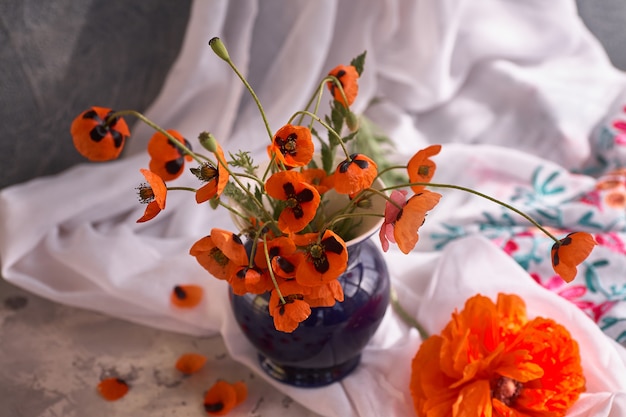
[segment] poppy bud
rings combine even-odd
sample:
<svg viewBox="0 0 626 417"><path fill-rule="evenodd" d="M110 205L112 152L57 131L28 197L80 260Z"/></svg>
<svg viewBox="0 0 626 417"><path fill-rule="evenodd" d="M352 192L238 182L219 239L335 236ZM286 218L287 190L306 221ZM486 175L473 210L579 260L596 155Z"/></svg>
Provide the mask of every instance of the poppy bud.
<svg viewBox="0 0 626 417"><path fill-rule="evenodd" d="M198 139L201 145L210 152L215 153L217 149L217 142L215 138L211 133L205 132L201 132L199 135Z"/></svg>
<svg viewBox="0 0 626 417"><path fill-rule="evenodd" d="M370 198L368 198L362 197L364 198L359 198L356 203L356 206L360 208L367 209L371 208L372 206L372 202Z"/></svg>
<svg viewBox="0 0 626 417"><path fill-rule="evenodd" d="M227 50L220 38L216 37L213 37L209 42L209 44L212 49L216 54L217 56L226 61L230 61L230 58Z"/></svg>
<svg viewBox="0 0 626 417"><path fill-rule="evenodd" d="M357 131L359 128L359 120L357 116L352 112L348 112L347 116L346 117L346 123L350 131L353 132Z"/></svg>

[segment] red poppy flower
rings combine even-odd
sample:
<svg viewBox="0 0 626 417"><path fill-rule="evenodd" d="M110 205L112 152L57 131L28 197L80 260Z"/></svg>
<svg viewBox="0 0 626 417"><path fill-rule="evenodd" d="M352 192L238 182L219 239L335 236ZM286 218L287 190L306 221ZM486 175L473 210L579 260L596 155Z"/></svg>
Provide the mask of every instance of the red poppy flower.
<svg viewBox="0 0 626 417"><path fill-rule="evenodd" d="M301 231L315 217L320 201L320 196L316 189L307 183L300 173L292 171L279 171L267 179L265 186L266 192L269 196L286 202L286 205L279 215L278 222L278 227L285 233L295 233Z"/></svg>
<svg viewBox="0 0 626 417"><path fill-rule="evenodd" d="M197 168L192 168L191 171L201 180L207 182L206 184L196 191L196 202L201 203L205 202L217 196L221 195L230 178L228 171L219 161L215 164L208 162ZM216 158L220 160L225 161L224 153L220 145L217 144Z"/></svg>
<svg viewBox="0 0 626 417"><path fill-rule="evenodd" d="M304 293L309 291L294 281L288 281L281 284L279 288L285 302L284 304L275 289L271 293L269 303L269 314L273 317L275 328L280 331L291 333L298 327L299 323L307 319L311 313L311 308L308 303L304 301Z"/></svg>
<svg viewBox="0 0 626 417"><path fill-rule="evenodd" d="M202 300L204 291L202 287L198 285L192 284L185 285L177 285L173 288L170 296L170 300L173 305L180 308L192 308L198 305Z"/></svg>
<svg viewBox="0 0 626 417"><path fill-rule="evenodd" d="M119 378L112 377L110 378L106 378L99 382L97 389L101 396L108 401L115 401L125 396L129 390L129 386L123 379Z"/></svg>
<svg viewBox="0 0 626 417"><path fill-rule="evenodd" d="M300 260L297 264L296 274L295 277L298 283L304 286L318 286L330 282L338 277L346 270L348 257L347 249L344 241L335 233L327 229L321 238L318 233L310 233L293 236L294 241L300 250Z"/></svg>
<svg viewBox="0 0 626 417"><path fill-rule="evenodd" d="M424 222L427 212L433 209L439 202L441 195L424 189L423 191L412 196L406 203L397 215L394 227L394 237L398 246L403 253L408 254L415 246L419 239L418 231Z"/></svg>
<svg viewBox="0 0 626 417"><path fill-rule="evenodd" d="M359 75L355 67L351 65L339 65L330 71L328 75L336 77L340 82L344 91L347 100L347 104L344 99L339 88L332 82L328 82L327 85L335 100L341 103L345 107L352 105L358 94L358 81Z"/></svg>
<svg viewBox="0 0 626 417"><path fill-rule="evenodd" d="M499 294L495 304L488 298L478 295L468 299L462 312L453 313L452 318L441 334L432 336L423 342L413 360L410 388L417 414L422 416L441 417L469 415L518 416L563 416L586 388L578 345L565 328L552 320L543 318L527 319L525 305L522 299L514 295Z"/></svg>
<svg viewBox="0 0 626 417"><path fill-rule="evenodd" d="M574 232L569 234L558 243L556 243L552 246L551 253L552 264L554 270L561 278L567 282L571 282L575 277L577 272L577 266L587 258L596 244L594 237L588 233L582 232Z"/></svg>
<svg viewBox="0 0 626 417"><path fill-rule="evenodd" d="M151 171L155 172L165 181L170 181L179 177L183 171L185 160L191 161L192 157L184 153L177 144L173 142L160 132L156 132L151 138L148 144L147 150L151 158L149 166ZM191 145L180 133L175 130L167 130L168 133L177 139L191 150Z"/></svg>
<svg viewBox="0 0 626 417"><path fill-rule="evenodd" d="M301 172L306 182L312 185L321 195L334 188L334 175L327 175L325 170L316 168L302 170Z"/></svg>
<svg viewBox="0 0 626 417"><path fill-rule="evenodd" d="M198 371L203 368L207 360L206 356L196 353L185 353L178 358L175 364L175 368L182 373L188 375L192 374Z"/></svg>
<svg viewBox="0 0 626 417"><path fill-rule="evenodd" d="M407 167L410 182L430 182L436 171L436 165L430 158L438 154L441 149L441 145L432 145L417 152L409 161ZM414 193L418 193L424 189L425 185L413 185L411 187Z"/></svg>
<svg viewBox="0 0 626 417"><path fill-rule="evenodd" d="M92 161L105 161L116 159L122 151L125 141L130 135L130 131L124 119L120 117L116 117L107 124L105 123L114 112L112 109L94 106L83 112L73 120L70 130L74 146L82 156Z"/></svg>
<svg viewBox="0 0 626 417"><path fill-rule="evenodd" d="M384 217L384 222L379 232L379 236L382 248L384 252L387 252L389 248L389 242L396 243L394 233L395 223L403 208L406 204L406 199L407 191L403 190L395 190L391 192L390 198L395 204L389 201L386 202Z"/></svg>
<svg viewBox="0 0 626 417"><path fill-rule="evenodd" d="M241 403L246 399L248 393L246 384L242 381L237 382L232 384L222 380L218 380L207 392L204 398L204 409L209 415L222 416L227 414L235 407Z"/></svg>
<svg viewBox="0 0 626 417"><path fill-rule="evenodd" d="M155 217L165 208L167 193L167 187L161 177L153 172L145 169L140 169L148 184L141 185L138 189L139 198L142 202L147 204L144 214L141 218L137 220L137 223L145 222Z"/></svg>
<svg viewBox="0 0 626 417"><path fill-rule="evenodd" d="M231 232L224 230L215 228L211 230L211 235L205 237L194 243L190 250L190 254L195 257L199 264L218 279L229 280L235 272L235 269L248 263L248 257L244 246L239 237Z"/></svg>
<svg viewBox="0 0 626 417"><path fill-rule="evenodd" d="M307 165L311 161L314 151L314 147L310 130L306 127L287 124L279 129L274 135L272 144L268 148L268 153L276 155L277 161L288 167L299 167Z"/></svg>
<svg viewBox="0 0 626 417"><path fill-rule="evenodd" d="M340 163L337 167L335 173L335 190L341 194L355 194L371 186L377 175L377 165L373 160L366 156L361 154L352 154L349 158Z"/></svg>

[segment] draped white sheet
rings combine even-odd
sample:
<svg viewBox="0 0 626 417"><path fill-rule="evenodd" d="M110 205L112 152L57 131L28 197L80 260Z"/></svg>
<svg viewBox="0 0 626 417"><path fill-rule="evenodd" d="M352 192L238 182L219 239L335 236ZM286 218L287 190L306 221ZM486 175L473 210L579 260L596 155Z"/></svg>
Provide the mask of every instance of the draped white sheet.
<svg viewBox="0 0 626 417"><path fill-rule="evenodd" d="M626 76L612 67L601 48L579 20L573 1L365 0L359 2L328 0L199 0L194 3L183 49L163 88L146 115L166 128L175 128L192 141L203 130L212 131L227 151L245 149L262 156L268 139L254 103L229 67L212 53L206 42L214 36L219 36L260 97L274 131L305 104L320 79L336 65L367 51L367 61L354 111L363 112L384 128L398 146L393 158L402 161L429 143L444 143L436 179L471 186L507 199L515 188L531 187L538 169L554 169L566 191L555 204L563 204L594 187L595 178L569 171L596 168L600 174L625 163L624 149L600 147L602 123L619 114ZM57 302L90 309L154 327L197 335L221 333L233 357L259 372L252 347L244 341L231 317L224 283L210 277L188 254L189 246L213 227L231 224L227 214L196 205L187 193L169 193L166 210L146 225L134 223L144 211L134 197L135 188L142 178L138 170L149 163L143 150L151 133L146 126L136 126L128 146L130 157L112 163L84 164L60 174L4 189L0 194L0 256L3 276L12 283ZM626 412L626 356L624 349L607 336L577 306L540 286L490 238L462 233L440 251L436 238L444 228L480 226L484 213L501 214L500 208L464 195L445 193L442 203L429 217L416 250L408 256L392 249L387 255L394 285L401 290L403 304L433 333L440 331L453 311L478 292L493 297L500 291L519 294L526 300L530 316L548 316L567 326L580 344L588 391L569 414L577 416L619 416ZM365 351L361 367L341 383L314 390L300 390L269 381L308 408L326 416L411 416L408 364L420 344L419 336L389 310L380 330ZM198 283L205 288L207 297L198 308L188 311L175 310L168 301L171 288L180 283ZM613 224L618 232L624 234L623 212L602 212L603 224ZM624 280L624 263L611 270L616 283ZM578 227L569 215L560 226ZM582 209L576 202L566 214Z"/></svg>

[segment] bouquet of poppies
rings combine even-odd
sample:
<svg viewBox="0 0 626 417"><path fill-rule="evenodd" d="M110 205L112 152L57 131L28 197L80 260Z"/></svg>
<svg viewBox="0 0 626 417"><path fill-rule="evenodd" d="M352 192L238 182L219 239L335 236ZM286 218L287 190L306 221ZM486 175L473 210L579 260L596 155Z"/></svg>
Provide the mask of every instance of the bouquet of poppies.
<svg viewBox="0 0 626 417"><path fill-rule="evenodd" d="M123 117L135 116L156 130L147 147L150 158L149 169L140 169L147 182L137 188L140 201L147 204L144 215L137 222L149 221L165 209L168 191L179 190L193 192L197 204L209 204L212 208L229 210L238 227L236 231L215 228L191 246L190 253L214 277L228 282L236 295L270 293L269 311L278 330L291 332L310 315L313 307L330 306L343 299L343 291L337 279L346 270L348 259L346 243L351 237L349 232L368 215L383 220L379 235L384 251L394 242L404 254L412 251L419 239L418 232L429 211L435 207L442 196L428 188L452 188L478 195L502 205L526 218L554 240L552 259L555 271L567 281L574 279L577 265L589 255L595 243L591 234L575 232L560 240L523 212L477 191L452 184L439 184L431 181L436 171L435 157L442 149L438 144L419 151L403 166L390 166L372 144L373 137L360 133L359 124L364 122L349 109L358 94L358 81L364 67L365 53L352 60L349 65L338 65L322 80L305 109L297 111L275 132L271 130L260 102L253 90L234 64L220 38L214 38L209 43L214 52L229 65L245 85L255 101L263 118L268 138L267 162L258 167L249 152L243 151L226 155L218 139L208 132L201 132L197 139L205 153L193 151L191 143L175 130L166 130L136 111L130 110L116 111L101 107L93 107L81 113L72 123L71 132L75 147L85 157L94 161L103 161L117 158L131 133ZM202 288L191 285L181 286L172 289L172 303L183 307L196 305L202 298ZM182 175L185 164L195 164L188 170L197 178L198 186L194 188L172 186L167 184ZM327 90L331 97L330 114L320 117L318 113L321 100ZM375 197L385 199L384 210L363 212ZM328 202L330 194L343 196L343 203L338 209L328 210ZM386 187L377 182L382 175L405 178L401 181L389 180Z"/></svg>

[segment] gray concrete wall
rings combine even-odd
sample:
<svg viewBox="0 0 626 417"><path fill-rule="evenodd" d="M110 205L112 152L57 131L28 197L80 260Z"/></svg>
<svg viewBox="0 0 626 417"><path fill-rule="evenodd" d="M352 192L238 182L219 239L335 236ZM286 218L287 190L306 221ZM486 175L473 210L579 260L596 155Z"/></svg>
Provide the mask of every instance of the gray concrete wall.
<svg viewBox="0 0 626 417"><path fill-rule="evenodd" d="M190 0L1 0L0 5L0 188L39 176L56 173L84 159L74 150L69 134L69 126L73 118L83 109L91 105L144 110L159 91L162 83L180 48L189 15Z"/></svg>

